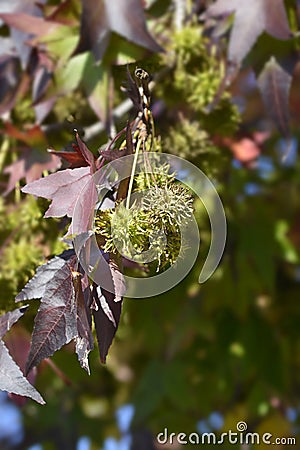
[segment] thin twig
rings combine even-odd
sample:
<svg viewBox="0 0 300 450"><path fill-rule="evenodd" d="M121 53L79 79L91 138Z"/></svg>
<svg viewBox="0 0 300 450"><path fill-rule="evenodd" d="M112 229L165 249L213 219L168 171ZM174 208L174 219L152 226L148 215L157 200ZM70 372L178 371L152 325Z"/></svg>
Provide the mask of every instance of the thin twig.
<svg viewBox="0 0 300 450"><path fill-rule="evenodd" d="M91 125L85 128L85 140L87 141L92 139L103 131L105 130L105 124L101 122L97 122L97 123ZM133 105L130 99L127 99L124 101L113 110L113 114L112 114L114 119L119 119L129 111L133 106Z"/></svg>
<svg viewBox="0 0 300 450"><path fill-rule="evenodd" d="M73 383L68 376L64 374L60 368L49 358L45 358L44 361L53 371L65 384L69 386L73 385Z"/></svg>
<svg viewBox="0 0 300 450"><path fill-rule="evenodd" d="M89 126L84 129L85 133L84 137L86 141L91 140L105 130L105 124L100 121ZM113 110L112 115L114 119L119 119L129 111L133 106L133 105L130 99L126 99L119 105ZM63 121L62 123L58 123L42 125L41 128L44 133L51 133L59 131L65 128L67 126Z"/></svg>

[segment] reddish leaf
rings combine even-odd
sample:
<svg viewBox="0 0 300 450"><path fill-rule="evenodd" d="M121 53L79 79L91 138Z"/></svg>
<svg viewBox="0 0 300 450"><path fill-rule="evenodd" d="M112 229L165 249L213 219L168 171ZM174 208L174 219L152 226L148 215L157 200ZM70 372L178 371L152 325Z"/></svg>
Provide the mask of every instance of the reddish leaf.
<svg viewBox="0 0 300 450"><path fill-rule="evenodd" d="M45 135L39 126L37 125L26 131L21 131L15 127L10 123L6 122L5 125L5 134L24 143L26 147L21 150L22 154L18 160L5 168L4 173L9 174L10 176L7 188L4 195L8 194L22 178L25 178L27 183L31 183L35 180L39 179L44 171L49 171L57 169L61 164L59 159L52 155L49 155L45 150L47 144L47 140Z"/></svg>
<svg viewBox="0 0 300 450"><path fill-rule="evenodd" d="M33 92L32 94L33 98L33 102L36 104L41 98L49 84L54 68L53 62L47 58L46 59L45 55L38 54L39 60L37 69L34 74L33 85Z"/></svg>
<svg viewBox="0 0 300 450"><path fill-rule="evenodd" d="M280 131L285 137L289 137L289 94L292 78L293 77L279 65L274 57L271 57L258 77L258 84L265 106L266 110Z"/></svg>
<svg viewBox="0 0 300 450"><path fill-rule="evenodd" d="M162 51L161 47L156 43L147 30L145 19L144 11L140 0L82 0L82 8L83 6L81 25L81 36L78 51L92 50L97 61L101 60L107 48L109 40L112 31L141 46L155 52Z"/></svg>
<svg viewBox="0 0 300 450"><path fill-rule="evenodd" d="M61 164L59 159L53 155L48 154L35 149L24 149L21 156L17 161L10 165L5 168L4 173L10 175L7 187L3 195L7 195L10 191L14 189L16 185L21 179L25 178L27 183L31 183L35 180L39 179L44 171L51 171L59 168Z"/></svg>
<svg viewBox="0 0 300 450"><path fill-rule="evenodd" d="M234 158L243 163L247 164L253 161L259 157L261 152L259 146L253 140L248 137L244 137L237 140L229 139L231 138L226 138L223 140L224 144L230 148L234 156Z"/></svg>
<svg viewBox="0 0 300 450"><path fill-rule="evenodd" d="M0 390L19 395L29 397L41 404L45 404L45 403L42 397L23 375L20 369L9 354L8 350L2 340L0 340ZM26 308L22 307L12 312L7 313L0 317L0 334L5 333L19 318L25 312Z"/></svg>
<svg viewBox="0 0 300 450"><path fill-rule="evenodd" d="M56 98L52 98L47 100L38 102L34 106L36 121L40 125L48 115L51 112L56 101Z"/></svg>
<svg viewBox="0 0 300 450"><path fill-rule="evenodd" d="M96 170L96 162L95 164L96 159L92 152L88 149L84 142L80 139L78 132L76 132L76 139L78 144L72 144L74 151L61 151L57 152L54 150L50 149L49 152L58 156L64 159L69 162L72 168L90 166L93 172Z"/></svg>
<svg viewBox="0 0 300 450"><path fill-rule="evenodd" d="M55 97L48 99L44 99L42 98L49 86L51 82L53 74L54 67L54 63L50 59L44 52L38 52L38 60L37 67L34 72L34 75L32 89L32 95L35 112L36 116L36 120L38 124L42 123L45 118L51 111L56 100Z"/></svg>
<svg viewBox="0 0 300 450"><path fill-rule="evenodd" d="M0 10L4 13L8 13L26 11L30 14L32 15L36 15L40 9L40 5L42 5L47 0L41 0L38 2L35 0L1 0L1 6Z"/></svg>
<svg viewBox="0 0 300 450"><path fill-rule="evenodd" d="M78 146L79 145L73 144L72 147L75 151L57 151L53 149L48 149L48 152L61 158L67 161L72 169L74 168L85 167L89 165L83 157Z"/></svg>
<svg viewBox="0 0 300 450"><path fill-rule="evenodd" d="M95 204L97 199L97 194L95 185L92 179L92 174L95 170L95 156L90 152L77 133L76 136L78 144L75 148L75 161L82 161L84 165L88 164L88 167L83 167L71 169L67 169L56 173L27 185L22 190L23 192L53 200L44 217L61 217L65 215L69 217L73 216L74 209L79 197L81 202L78 208L78 213L82 219L78 221L79 227L76 228L77 232L85 231ZM63 155L66 156L66 151Z"/></svg>
<svg viewBox="0 0 300 450"><path fill-rule="evenodd" d="M77 326L78 334L75 339L75 346L79 361L81 366L90 374L88 359L89 352L93 349L93 337L91 329L91 311L89 307L91 300L91 293L86 274L85 279L82 284L81 278L81 274L77 274L73 276L76 299L77 309ZM87 284L87 286L83 292L83 284Z"/></svg>
<svg viewBox="0 0 300 450"><path fill-rule="evenodd" d="M7 391L7 392L29 397L41 404L45 404L45 402L41 396L36 390L28 381L23 375L20 369L11 357L6 347L2 341L0 341L0 390Z"/></svg>
<svg viewBox="0 0 300 450"><path fill-rule="evenodd" d="M44 359L52 355L64 345L68 343L77 336L77 310L75 300L75 293L73 284L72 269L72 264L76 260L75 256L68 261L65 261L62 267L55 272L45 288L44 294L41 299L41 304L35 319L30 352L27 360L26 369L27 373ZM47 269L47 264L40 269L40 277Z"/></svg>
<svg viewBox="0 0 300 450"><path fill-rule="evenodd" d="M29 147L45 148L47 141L46 137L44 133L41 129L39 125L36 125L29 129L25 131L21 131L17 128L10 122L6 122L4 125L5 129L5 134L20 141L24 143Z"/></svg>
<svg viewBox="0 0 300 450"><path fill-rule="evenodd" d="M16 301L37 298L41 298L41 304L35 319L31 347L27 362L27 372L42 360L50 356L64 345L74 339L80 364L89 374L88 355L93 346L93 337L91 331L91 316L89 305L90 288L86 275L81 282L81 275L76 271L77 259L73 250L68 250L37 269L36 274L16 297Z"/></svg>
<svg viewBox="0 0 300 450"><path fill-rule="evenodd" d="M109 348L110 347L116 332L119 323L122 305L122 301L115 302L115 295L103 289L99 286L94 286L92 294L95 301L95 306L93 310L93 314L95 325L98 343L101 362L105 363Z"/></svg>
<svg viewBox="0 0 300 450"><path fill-rule="evenodd" d="M72 223L69 230L72 230L72 234L78 235L82 233L84 234L88 231L88 235L91 229L94 218L94 210L97 202L98 196L97 191L94 180L91 176L89 182L85 185L83 190L81 194L76 203L76 209L75 213L72 218Z"/></svg>
<svg viewBox="0 0 300 450"><path fill-rule="evenodd" d="M128 153L126 147L122 148L124 149L118 149L118 148L107 150L106 149L102 150L99 151L100 154L105 160L110 162L117 159L127 155Z"/></svg>
<svg viewBox="0 0 300 450"><path fill-rule="evenodd" d="M8 349L10 354L14 360L20 368L23 374L25 374L25 369L26 363L30 349L30 335L24 328L17 325L5 340L5 343ZM14 394L9 394L9 396L14 402L18 407L24 406L28 399L25 397ZM37 372L36 368L34 368L26 377L30 384L34 385L36 377Z"/></svg>
<svg viewBox="0 0 300 450"><path fill-rule="evenodd" d="M0 339L4 338L3 337L13 324L18 321L20 317L24 314L28 306L29 305L27 305L10 312L8 312L0 317Z"/></svg>
<svg viewBox="0 0 300 450"><path fill-rule="evenodd" d="M269 137L269 132L256 132L249 136L243 136L239 138L234 139L227 137L220 138L218 137L215 141L217 145L224 145L230 148L235 158L241 162L246 165L250 164L260 156L261 152L261 146L265 140Z"/></svg>
<svg viewBox="0 0 300 450"><path fill-rule="evenodd" d="M264 31L276 38L281 39L289 39L291 35L283 0L253 0L250 2L247 0L218 0L209 7L205 15L208 17L215 17L229 14L235 12L234 22L230 37L228 59L238 64L243 60L258 38Z"/></svg>
<svg viewBox="0 0 300 450"><path fill-rule="evenodd" d="M51 32L58 28L60 25L54 22L48 21L40 17L36 17L29 14L21 13L1 13L0 17L5 23L11 27L15 28L28 34L29 35L42 36Z"/></svg>
<svg viewBox="0 0 300 450"><path fill-rule="evenodd" d="M126 292L126 286L123 274L117 264L111 259L109 259L109 266L112 280L115 299L113 300L116 302L121 301Z"/></svg>
<svg viewBox="0 0 300 450"><path fill-rule="evenodd" d="M231 142L230 146L235 158L241 162L244 163L248 163L258 158L259 157L261 152L259 147L255 142L255 141L249 138L246 137L239 140Z"/></svg>
<svg viewBox="0 0 300 450"><path fill-rule="evenodd" d="M13 13L12 15L20 13L25 13L31 16L41 16L41 11L35 0L24 0L4 1L0 2L0 13ZM28 32L22 32L18 27L14 28L13 26L10 31L11 36L13 40L15 49L16 49L21 60L23 68L27 66L30 55L31 49L26 43L32 34L30 29ZM46 2L43 0L40 3Z"/></svg>
<svg viewBox="0 0 300 450"><path fill-rule="evenodd" d="M3 51L3 56L1 56L0 65L0 116L11 110L14 106L17 100L21 98L27 91L29 87L30 83L30 78L26 73L20 74L19 65L19 60L14 55L14 51L9 51L9 54L5 54ZM0 46L2 46L4 38L0 42ZM5 43L4 45L4 52L5 50Z"/></svg>
<svg viewBox="0 0 300 450"><path fill-rule="evenodd" d="M50 175L46 177L28 184L21 190L23 192L53 200L45 215L45 217L61 217L65 215L72 217L75 205L79 195L91 176L89 167L82 167L84 168L67 169Z"/></svg>
<svg viewBox="0 0 300 450"><path fill-rule="evenodd" d="M74 250L68 250L53 258L48 262L38 268L35 275L30 279L26 285L22 290L16 297L16 302L29 300L41 298L46 294L47 286L51 281L58 270L62 269L70 258L74 257L75 253Z"/></svg>
<svg viewBox="0 0 300 450"><path fill-rule="evenodd" d="M94 172L95 170L95 157L87 147L84 142L80 139L78 132L76 132L76 138L78 145L80 151L84 159L93 170Z"/></svg>

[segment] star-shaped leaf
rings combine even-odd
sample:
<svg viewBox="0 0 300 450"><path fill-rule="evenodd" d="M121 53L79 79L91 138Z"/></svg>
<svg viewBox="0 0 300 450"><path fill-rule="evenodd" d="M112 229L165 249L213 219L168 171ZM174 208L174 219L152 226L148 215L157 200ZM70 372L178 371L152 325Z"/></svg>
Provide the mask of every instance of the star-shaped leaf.
<svg viewBox="0 0 300 450"><path fill-rule="evenodd" d="M77 272L77 258L73 250L68 250L38 268L34 276L17 296L16 301L30 300L36 298L41 298L41 304L36 316L32 338L31 346L26 366L27 373L44 359L52 355L64 345L74 339L80 364L89 372L88 359L89 352L93 346L93 340L91 332L91 314L88 307L88 302L82 290L81 274Z"/></svg>
<svg viewBox="0 0 300 450"><path fill-rule="evenodd" d="M246 56L260 35L265 32L278 39L289 39L291 35L283 0L218 0L209 7L206 13L206 17L214 17L223 16L234 12L234 21L230 37L228 56L229 60L239 64Z"/></svg>
<svg viewBox="0 0 300 450"><path fill-rule="evenodd" d="M122 298L117 301L113 293L107 291L99 286L94 286L92 294L94 299L94 307L92 311L95 324L100 356L101 362L105 363L108 352L117 330L120 318L122 306Z"/></svg>
<svg viewBox="0 0 300 450"><path fill-rule="evenodd" d="M78 335L77 328L77 310L75 302L75 293L72 276L71 265L67 260L64 265L56 271L51 279L48 283L41 301L41 305L35 318L31 347L27 362L27 373L44 359L52 355L64 345L68 343ZM43 270L48 270L46 265Z"/></svg>
<svg viewBox="0 0 300 450"><path fill-rule="evenodd" d="M23 375L21 370L12 358L7 348L1 339L3 336L19 318L23 315L27 308L26 307L22 307L7 313L0 317L0 390L19 395L29 397L41 404L45 404L45 403L42 397Z"/></svg>
<svg viewBox="0 0 300 450"><path fill-rule="evenodd" d="M89 167L82 167L84 168L67 169L48 176L28 184L22 189L22 192L53 200L45 215L45 217L62 217L66 215L71 218L79 195L91 176Z"/></svg>
<svg viewBox="0 0 300 450"><path fill-rule="evenodd" d="M266 110L283 136L288 137L289 133L289 95L292 78L290 74L279 65L274 57L271 57L260 74L257 81L265 106Z"/></svg>
<svg viewBox="0 0 300 450"><path fill-rule="evenodd" d="M78 51L92 50L97 61L103 57L109 42L111 32L115 32L128 40L152 51L157 52L162 50L161 48L152 37L147 30L145 16L141 0L82 0L82 6L81 33Z"/></svg>
<svg viewBox="0 0 300 450"><path fill-rule="evenodd" d="M83 280L81 273L73 274L73 280L75 291L77 310L77 328L78 334L75 338L75 347L81 367L85 369L89 374L90 372L88 358L89 353L93 348L94 341L92 331L91 332L92 320L91 311L89 306L92 302L91 293L87 275L84 275ZM84 285L86 285L85 289L83 290Z"/></svg>

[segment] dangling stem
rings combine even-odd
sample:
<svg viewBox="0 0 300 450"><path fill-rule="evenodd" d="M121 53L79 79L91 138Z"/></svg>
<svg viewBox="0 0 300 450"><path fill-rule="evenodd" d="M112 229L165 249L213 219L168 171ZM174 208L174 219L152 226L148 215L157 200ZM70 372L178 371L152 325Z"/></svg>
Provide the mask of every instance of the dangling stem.
<svg viewBox="0 0 300 450"><path fill-rule="evenodd" d="M138 140L135 153L134 159L131 172L129 185L128 189L128 193L126 201L126 209L129 209L130 199L133 186L134 177L136 168L138 155L142 140Z"/></svg>

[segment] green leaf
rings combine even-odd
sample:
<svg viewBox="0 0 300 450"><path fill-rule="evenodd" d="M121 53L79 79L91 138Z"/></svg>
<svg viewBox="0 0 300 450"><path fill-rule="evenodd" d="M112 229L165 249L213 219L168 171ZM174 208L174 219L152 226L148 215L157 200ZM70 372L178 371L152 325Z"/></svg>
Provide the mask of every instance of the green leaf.
<svg viewBox="0 0 300 450"><path fill-rule="evenodd" d="M93 110L103 123L106 123L109 113L109 105L111 96L110 93L110 88L111 78L109 66L96 62L91 52L86 53L87 57L82 80L83 86L90 105Z"/></svg>
<svg viewBox="0 0 300 450"><path fill-rule="evenodd" d="M287 234L289 230L289 225L286 221L282 220L278 220L276 224L275 231L275 236L280 246L285 260L290 263L295 264L299 262L299 260L297 252L292 243L289 239L287 235Z"/></svg>
<svg viewBox="0 0 300 450"><path fill-rule="evenodd" d="M89 53L84 53L73 57L63 65L56 70L54 74L54 78L52 86L47 90L46 98L50 98L54 96L63 95L73 91L78 87L83 77L86 65L89 58Z"/></svg>
<svg viewBox="0 0 300 450"><path fill-rule="evenodd" d="M37 43L46 44L48 50L54 59L58 60L62 63L68 60L73 53L77 45L79 39L78 30L78 26L71 26L61 25L53 31L42 37L37 39Z"/></svg>
<svg viewBox="0 0 300 450"><path fill-rule="evenodd" d="M162 374L162 367L160 362L156 360L157 361L151 361L146 368L145 371L140 380L137 387L133 398L135 406L135 412L134 423L141 423L152 414L159 405L163 399L164 393L165 388L164 381Z"/></svg>

